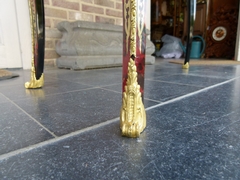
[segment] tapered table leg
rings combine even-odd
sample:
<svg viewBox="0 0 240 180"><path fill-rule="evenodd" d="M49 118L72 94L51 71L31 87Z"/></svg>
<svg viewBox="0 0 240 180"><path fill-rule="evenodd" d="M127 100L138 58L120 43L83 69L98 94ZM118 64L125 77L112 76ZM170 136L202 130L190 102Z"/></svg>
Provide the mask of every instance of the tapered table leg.
<svg viewBox="0 0 240 180"><path fill-rule="evenodd" d="M188 15L187 22L187 37L186 52L185 59L183 67L184 69L188 69L189 67L190 55L192 42L193 32L194 25L195 21L196 13L196 0L188 0L187 3L188 3L187 6L187 11Z"/></svg>
<svg viewBox="0 0 240 180"><path fill-rule="evenodd" d="M28 0L29 2L29 7L31 24L32 40L32 62L31 75L31 79L30 81L25 83L25 88L40 88L43 86L44 82L44 76L43 72L44 68L44 60L45 40L45 27L44 6L44 0Z"/></svg>
<svg viewBox="0 0 240 180"><path fill-rule="evenodd" d="M123 93L122 106L120 116L120 127L122 131L122 136L133 137L138 137L143 130L146 126L146 116L145 109L143 104L144 84L145 58L146 36L145 22L146 6L146 0L123 0L123 36L123 70L122 77L123 89Z"/></svg>

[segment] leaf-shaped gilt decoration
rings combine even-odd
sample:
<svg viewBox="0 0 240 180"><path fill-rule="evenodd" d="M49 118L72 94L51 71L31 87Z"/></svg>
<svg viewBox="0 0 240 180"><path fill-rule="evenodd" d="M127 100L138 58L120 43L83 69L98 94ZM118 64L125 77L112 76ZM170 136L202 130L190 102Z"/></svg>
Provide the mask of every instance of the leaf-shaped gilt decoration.
<svg viewBox="0 0 240 180"><path fill-rule="evenodd" d="M137 81L137 75L135 62L131 59L130 60L128 66L128 76L127 83L125 87L125 91L123 94L123 98L121 111L120 120L120 127L122 131L122 135L124 136L131 137L139 137L140 133L143 131L146 126L146 115L144 106L142 100L140 89L140 87Z"/></svg>

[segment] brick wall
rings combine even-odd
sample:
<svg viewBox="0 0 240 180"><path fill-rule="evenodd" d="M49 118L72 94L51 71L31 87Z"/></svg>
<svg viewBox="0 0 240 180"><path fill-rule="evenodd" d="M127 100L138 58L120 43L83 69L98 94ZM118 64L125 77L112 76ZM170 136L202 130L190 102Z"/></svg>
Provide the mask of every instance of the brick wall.
<svg viewBox="0 0 240 180"><path fill-rule="evenodd" d="M54 64L56 59L58 56L55 50L55 44L57 40L61 38L61 34L56 28L57 24L62 21L74 21L78 20L94 22L99 22L113 24L118 25L122 25L122 0L44 0L45 6L45 28L46 32L45 55L45 64Z"/></svg>

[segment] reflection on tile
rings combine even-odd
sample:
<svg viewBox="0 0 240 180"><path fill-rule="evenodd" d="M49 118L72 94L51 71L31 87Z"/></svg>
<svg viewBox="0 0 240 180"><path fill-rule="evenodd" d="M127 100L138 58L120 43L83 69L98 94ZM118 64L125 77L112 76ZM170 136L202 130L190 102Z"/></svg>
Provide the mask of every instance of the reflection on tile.
<svg viewBox="0 0 240 180"><path fill-rule="evenodd" d="M147 108L161 103L162 102L154 101L150 100L145 98L144 101L144 108L146 109Z"/></svg>
<svg viewBox="0 0 240 180"><path fill-rule="evenodd" d="M30 70L20 70L16 69L18 70L11 70L11 72L12 72L19 75L19 77L17 77L13 78L0 81L0 87L2 87L14 85L23 85L24 87L24 83L30 80Z"/></svg>
<svg viewBox="0 0 240 180"><path fill-rule="evenodd" d="M86 90L62 94L48 96L41 98L29 99L16 101L17 104L29 114L36 119L42 124L53 132L58 136L65 134L97 124L114 118L119 117L120 110L121 104L121 94L110 91L99 89L93 89L89 90Z"/></svg>
<svg viewBox="0 0 240 180"><path fill-rule="evenodd" d="M8 102L7 98L2 94L0 92L0 103Z"/></svg>
<svg viewBox="0 0 240 180"><path fill-rule="evenodd" d="M146 66L145 73L146 75L144 76L148 79L154 79L154 77L169 75L180 74L187 74L197 72L197 73L203 71L201 70L206 68L203 66L193 66L189 69L188 70L184 69L181 68L183 67L179 64L176 64L170 63L167 61L161 61L161 63L153 66Z"/></svg>
<svg viewBox="0 0 240 180"><path fill-rule="evenodd" d="M80 83L93 86L103 86L112 84L121 83L121 73L120 68L109 68L107 69L102 69L90 70L74 71L68 70L64 70L65 73L62 72L62 73L51 74L51 77L63 80L67 80L71 82Z"/></svg>
<svg viewBox="0 0 240 180"><path fill-rule="evenodd" d="M0 87L0 92L9 98L9 99L14 100L29 98L33 98L39 94L49 95L54 94L63 93L80 90L83 89L91 88L92 86L82 84L78 83L68 82L69 81L49 79L45 81L43 88L39 89L25 89L24 84L21 84L9 86Z"/></svg>
<svg viewBox="0 0 240 180"><path fill-rule="evenodd" d="M205 68L200 71L192 72L188 74L190 74L199 75L197 76L213 77L213 78L216 77L228 79L236 77L237 73L239 75L238 71L240 70L239 67L240 66L205 66L203 67Z"/></svg>
<svg viewBox="0 0 240 180"><path fill-rule="evenodd" d="M176 116L180 109L176 108L170 109L164 106L155 109L147 111L148 120L147 127L138 139L134 139L121 137L118 122L92 130L64 140L51 144L3 161L0 170L2 177L10 178L23 177L27 179L33 177L37 179L43 177L47 179L147 179L238 179L240 166L239 161L239 153L240 149L239 140L240 135L239 133L240 123L238 119L239 115L234 113L226 119L222 117L215 121L211 121L211 119L206 117L205 123L194 125L191 112L185 113L186 117L182 117ZM189 107L196 107L197 102L190 101ZM166 115L161 113L163 112L162 108L167 109L170 113ZM232 118L232 124L227 123ZM169 122L170 118L173 121Z"/></svg>
<svg viewBox="0 0 240 180"><path fill-rule="evenodd" d="M122 83L119 83L117 84L104 86L101 88L111 90L119 93L122 94Z"/></svg>
<svg viewBox="0 0 240 180"><path fill-rule="evenodd" d="M216 78L213 77L213 78L197 76L189 75L184 75L179 74L175 75L171 75L162 77L158 77L153 80L161 80L167 82L179 83L187 85L192 85L200 87L205 87L220 83L224 81L226 81L226 79Z"/></svg>
<svg viewBox="0 0 240 180"><path fill-rule="evenodd" d="M98 74L95 76L88 77L90 76L88 76L77 79L75 79L75 82L77 82L93 86L98 86L100 87L112 84L116 84L121 83L122 80L121 75L117 74L110 74L112 75L104 74L99 74L98 76Z"/></svg>
<svg viewBox="0 0 240 180"><path fill-rule="evenodd" d="M207 124L208 123L213 122L217 125L218 120L231 119L235 122L236 118L239 117L240 111L240 89L233 91L234 87L240 87L240 80L237 80L214 88L183 99L174 103L167 104L158 108L150 110L148 113L148 118L154 121L159 121L158 124L159 126L164 127L165 131L179 130L187 128L194 127ZM233 123L229 122L230 126Z"/></svg>
<svg viewBox="0 0 240 180"><path fill-rule="evenodd" d="M75 71L53 68L45 70L46 84L42 89L27 91L21 87L29 76L28 71L19 70L20 78L12 84L12 81L0 83L0 154L0 179L240 179L239 171L240 167L240 123L239 119L240 113L240 66L191 66L188 71L184 71L180 65L170 63L165 60L156 59L156 64L152 66L146 65L144 104L147 109L147 127L138 139L121 137L119 125L119 116L122 100L121 67L115 68ZM54 138L44 129L48 129L60 137ZM30 146L32 150L26 149L16 150ZM185 94L184 98L177 98Z"/></svg>
<svg viewBox="0 0 240 180"><path fill-rule="evenodd" d="M0 108L1 112L0 117L0 143L1 141L0 150L0 154L2 154L25 147L53 138L54 137L35 122L28 116L23 112L12 104L10 103L2 103Z"/></svg>
<svg viewBox="0 0 240 180"><path fill-rule="evenodd" d="M108 86L103 87L103 89L111 90L119 93L122 95L122 84L118 84L114 85ZM144 106L145 108L153 106L158 104L162 102L156 100L155 101L148 99L144 98Z"/></svg>
<svg viewBox="0 0 240 180"><path fill-rule="evenodd" d="M147 80L145 82L145 88L144 97L147 98L154 100L161 101L163 102L164 101L172 99L182 95L190 93L198 90L202 88L199 87L191 86L176 84L169 83L157 81Z"/></svg>

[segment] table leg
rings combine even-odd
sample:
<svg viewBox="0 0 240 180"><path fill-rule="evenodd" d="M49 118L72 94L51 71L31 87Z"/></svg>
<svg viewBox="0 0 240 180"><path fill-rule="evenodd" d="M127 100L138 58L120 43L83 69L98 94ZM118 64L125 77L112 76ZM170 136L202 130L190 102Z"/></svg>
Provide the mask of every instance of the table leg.
<svg viewBox="0 0 240 180"><path fill-rule="evenodd" d="M188 69L189 67L190 55L192 42L193 32L194 25L195 21L196 13L196 0L188 0L187 3L188 3L187 6L187 11L188 15L187 22L187 40L186 49L185 60L183 66L184 69Z"/></svg>
<svg viewBox="0 0 240 180"><path fill-rule="evenodd" d="M43 72L44 68L44 60L45 40L45 27L44 6L44 0L29 0L29 8L31 24L32 40L32 63L31 74L31 78L30 82L26 82L25 84L25 88L40 88L43 86L44 82L44 76Z"/></svg>
<svg viewBox="0 0 240 180"><path fill-rule="evenodd" d="M145 60L146 34L145 26L146 4L146 0L123 0L123 10L124 14L123 21L123 68L122 81L123 85L122 87L123 93L122 106L120 116L120 127L122 131L122 136L133 137L138 137L143 130L146 126L146 116L145 109L143 104L144 84Z"/></svg>

